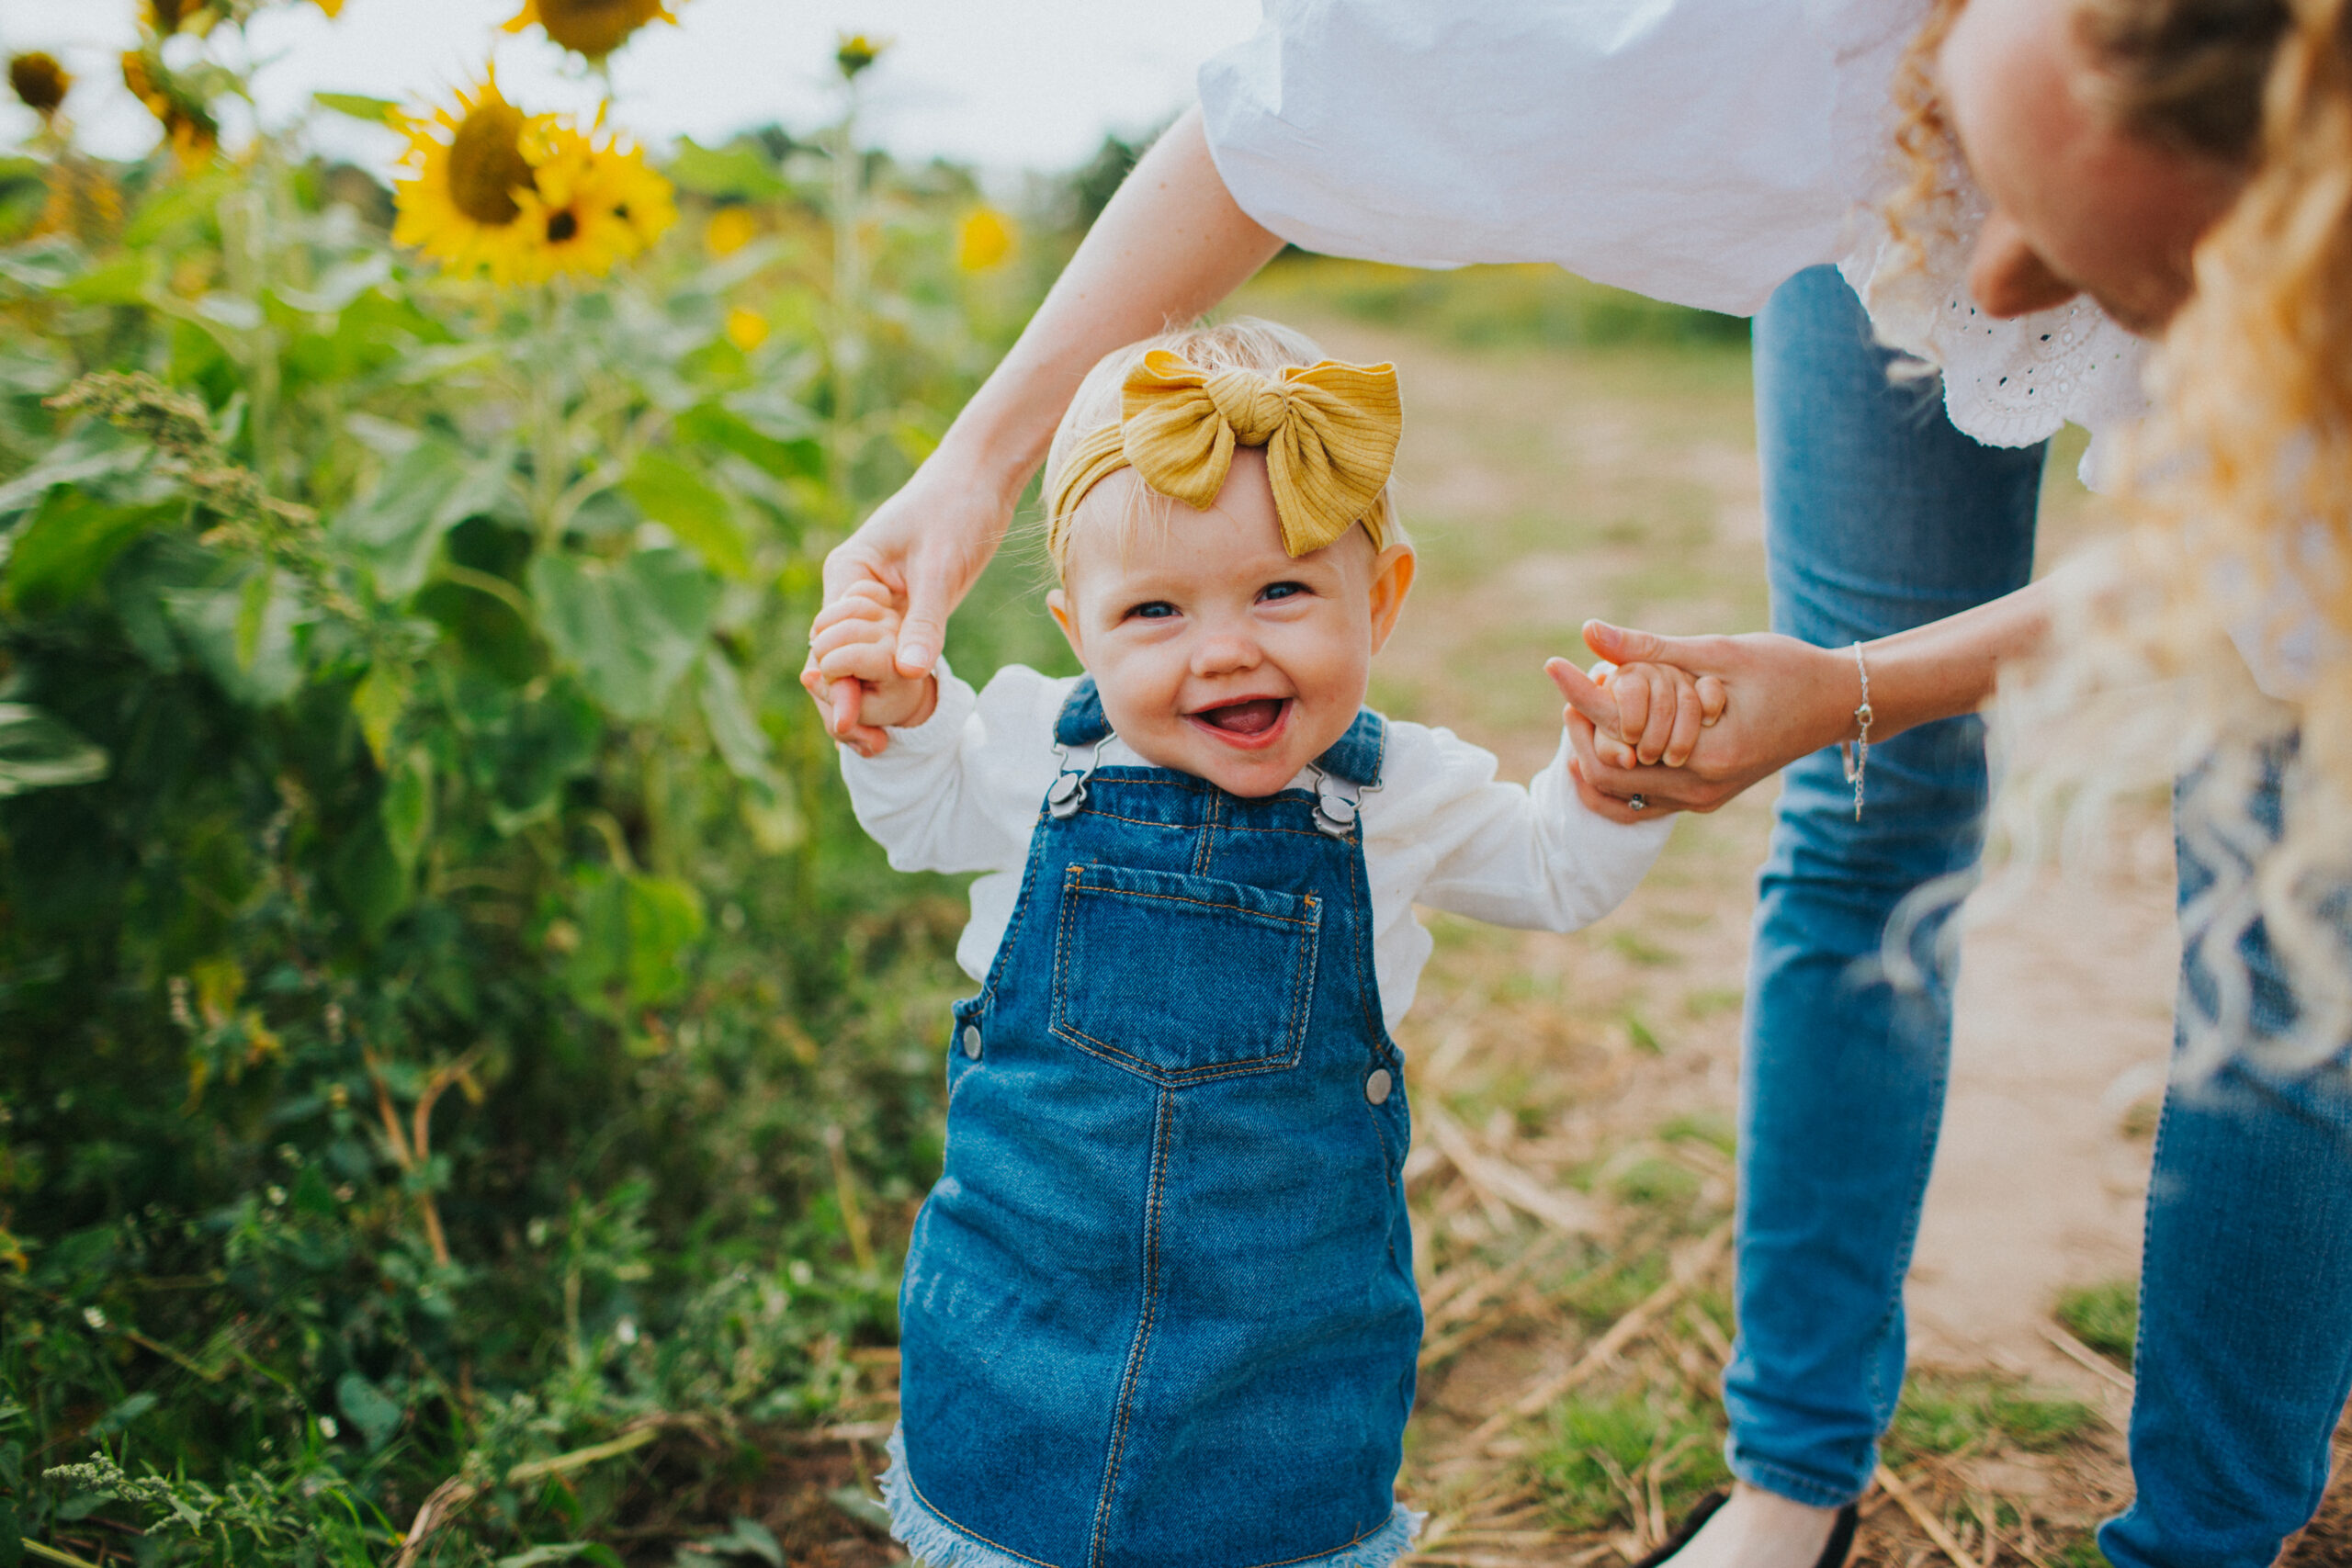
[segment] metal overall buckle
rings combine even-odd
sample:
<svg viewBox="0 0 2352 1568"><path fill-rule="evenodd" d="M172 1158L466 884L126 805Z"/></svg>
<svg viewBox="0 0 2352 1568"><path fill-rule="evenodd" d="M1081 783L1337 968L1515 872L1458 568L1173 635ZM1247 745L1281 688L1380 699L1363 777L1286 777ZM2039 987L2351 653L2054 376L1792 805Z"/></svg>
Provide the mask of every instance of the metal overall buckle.
<svg viewBox="0 0 2352 1568"><path fill-rule="evenodd" d="M1075 769L1069 767L1069 749L1057 743L1052 748L1062 766L1049 787L1046 798L1049 812L1056 819L1065 819L1078 813L1085 801L1087 781L1098 764L1099 753L1104 739L1099 738L1089 749L1084 767Z"/></svg>
<svg viewBox="0 0 2352 1568"><path fill-rule="evenodd" d="M1316 795L1314 813L1317 827L1321 831L1335 838L1347 839L1356 827L1363 787L1310 765Z"/></svg>

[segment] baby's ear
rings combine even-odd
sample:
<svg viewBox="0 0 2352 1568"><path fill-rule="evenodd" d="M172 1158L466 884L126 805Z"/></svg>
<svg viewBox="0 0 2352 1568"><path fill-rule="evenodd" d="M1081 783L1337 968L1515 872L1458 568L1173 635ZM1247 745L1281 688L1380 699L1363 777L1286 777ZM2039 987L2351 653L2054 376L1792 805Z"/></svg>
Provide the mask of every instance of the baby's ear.
<svg viewBox="0 0 2352 1568"><path fill-rule="evenodd" d="M1057 587L1049 591L1046 597L1046 607L1081 664L1085 664L1085 657L1072 606L1067 592L1063 588Z"/></svg>
<svg viewBox="0 0 2352 1568"><path fill-rule="evenodd" d="M1382 550L1374 563L1370 591L1373 651L1378 652L1392 633L1416 574L1417 558L1410 546L1400 543Z"/></svg>

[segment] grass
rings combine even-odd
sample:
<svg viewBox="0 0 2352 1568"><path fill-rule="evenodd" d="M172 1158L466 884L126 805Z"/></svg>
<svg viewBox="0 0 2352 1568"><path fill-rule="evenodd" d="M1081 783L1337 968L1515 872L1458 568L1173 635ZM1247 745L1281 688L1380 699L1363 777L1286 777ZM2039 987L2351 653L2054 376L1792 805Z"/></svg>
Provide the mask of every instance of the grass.
<svg viewBox="0 0 2352 1568"><path fill-rule="evenodd" d="M2061 1294L2054 1314L2059 1323L2082 1342L2129 1370L2133 1364L2137 1325L2138 1290L2136 1280L2125 1279L2069 1290Z"/></svg>
<svg viewBox="0 0 2352 1568"><path fill-rule="evenodd" d="M1891 1461L1900 1463L1914 1458L2010 1450L2036 1453L2054 1452L2090 1429L2098 1418L2091 1407L2076 1400L2036 1394L2018 1380L1996 1374L1943 1375L1915 1371L1911 1376L1884 1446Z"/></svg>
<svg viewBox="0 0 2352 1568"><path fill-rule="evenodd" d="M1721 1458L1722 1430L1714 1410L1695 1406L1680 1391L1654 1388L1617 1394L1564 1399L1548 1413L1546 1432L1528 1462L1546 1496L1546 1510L1563 1529L1588 1533L1638 1523L1647 1511L1648 1487L1653 1479L1667 1518L1677 1517L1700 1495L1729 1480Z"/></svg>

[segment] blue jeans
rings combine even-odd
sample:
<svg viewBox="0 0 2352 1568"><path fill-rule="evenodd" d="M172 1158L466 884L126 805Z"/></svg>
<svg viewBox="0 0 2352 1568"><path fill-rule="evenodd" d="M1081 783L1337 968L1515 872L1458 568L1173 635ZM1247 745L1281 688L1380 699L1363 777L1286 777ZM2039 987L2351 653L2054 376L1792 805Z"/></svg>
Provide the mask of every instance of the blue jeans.
<svg viewBox="0 0 2352 1568"><path fill-rule="evenodd" d="M1971 868L1980 850L1986 780L1980 725L1970 718L1921 728L1871 750L1866 818L1858 825L1835 750L1788 769L1757 911L1742 1076L1737 1303L1742 1330L1725 1382L1731 1468L1750 1484L1818 1506L1844 1503L1865 1489L1903 1379L1902 1296L1948 1078L1952 967L1928 919L1908 942L1926 986L1898 992L1876 970L1886 919L1903 896L1928 880ZM2174 1086L2160 1127L2149 1200L2132 1451L2139 1500L2101 1533L2101 1547L2120 1568L2256 1568L2315 1509L2327 1474L2328 1438L2352 1383L2352 1096L2339 1075L2285 1078L2240 1064L2202 1088ZM2041 451L1984 448L1953 431L1928 385L1890 385L1851 292L1826 267L1792 278L1756 320L1756 375L1775 629L1828 647L1881 635L1965 609L2028 581ZM2239 950L2256 977L2256 1025L2292 1004L2259 930ZM2207 872L2184 855L2185 896Z"/></svg>
<svg viewBox="0 0 2352 1568"><path fill-rule="evenodd" d="M1971 716L1918 728L1871 750L1865 818L1858 824L1837 750L1820 752L1787 769L1756 916L1741 1077L1737 1302L1740 1335L1725 1382L1732 1469L1753 1485L1818 1506L1845 1503L1864 1490L1901 1387L1905 1355L1902 1292L1941 1113L1949 1056L1951 968L1929 964L1925 989L1901 993L1873 973L1889 915L1921 883L1973 866L1981 848L1986 778L1981 722ZM1831 268L1815 268L1784 283L1755 321L1757 423L1763 468L1773 629L1821 646L1840 646L1932 621L2010 592L2029 581L2043 450L1983 447L1951 426L1933 380L1892 384L1855 296ZM1931 951L1940 919L1920 930L1918 947Z"/></svg>
<svg viewBox="0 0 2352 1568"><path fill-rule="evenodd" d="M2100 1532L2101 1549L2120 1568L2258 1568L2274 1561L2282 1541L2317 1509L2328 1477L2329 1438L2352 1387L2352 1092L2339 1063L2317 1074L2287 1075L2234 1059L2208 1082L2173 1084L2159 1126L2147 1215L2131 1449L2139 1490L2132 1508ZM2257 1035L2278 1031L2293 1018L2292 992L2259 922L2234 947L2250 977L2250 1023ZM2179 1012L2211 1016L2213 985L2209 966L2193 956L2184 966ZM2214 877L2192 834L2182 834L2177 860L2184 903ZM2277 833L2281 761L2272 767L2252 814L2267 831Z"/></svg>

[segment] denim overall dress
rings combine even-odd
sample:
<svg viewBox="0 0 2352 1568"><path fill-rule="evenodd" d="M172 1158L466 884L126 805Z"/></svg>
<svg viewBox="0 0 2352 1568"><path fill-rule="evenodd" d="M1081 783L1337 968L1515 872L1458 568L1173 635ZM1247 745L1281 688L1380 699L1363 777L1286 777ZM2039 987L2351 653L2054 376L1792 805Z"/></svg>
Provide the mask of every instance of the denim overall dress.
<svg viewBox="0 0 2352 1568"><path fill-rule="evenodd" d="M1378 784L1385 726L1369 709L1318 761L1315 786L1248 800L1171 769L1093 766L1109 729L1091 680L1080 682L1054 732L1064 766L1039 814L1018 903L980 995L955 1005L944 1171L916 1220L902 1289L901 1423L885 1486L898 1539L934 1568L1380 1568L1404 1551L1419 1521L1393 1495L1421 1332L1401 1173L1410 1134L1398 1053L1383 1026L1356 796Z"/></svg>

